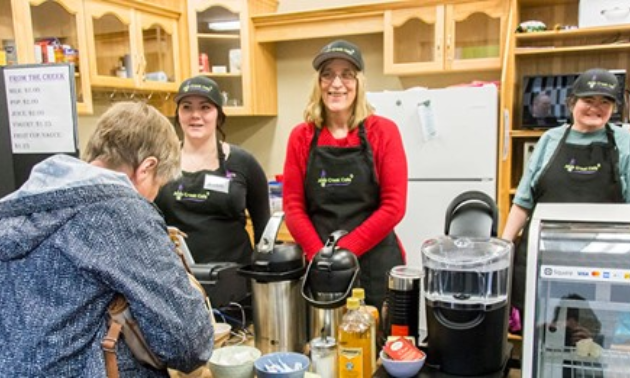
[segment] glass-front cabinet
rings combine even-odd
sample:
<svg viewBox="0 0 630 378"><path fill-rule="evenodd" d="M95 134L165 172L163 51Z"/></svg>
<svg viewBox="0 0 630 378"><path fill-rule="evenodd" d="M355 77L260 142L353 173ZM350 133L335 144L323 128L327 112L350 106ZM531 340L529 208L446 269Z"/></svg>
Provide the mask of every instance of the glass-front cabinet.
<svg viewBox="0 0 630 378"><path fill-rule="evenodd" d="M249 20L249 14L256 12L269 12L275 9L275 1L251 0L189 0L188 6L191 64L190 70L193 75L205 75L215 80L221 88L224 101L224 111L230 115L275 115L277 111L275 55L273 44L260 44L253 41L252 30Z"/></svg>
<svg viewBox="0 0 630 378"><path fill-rule="evenodd" d="M177 15L162 10L160 14L153 14L140 10L105 2L87 0L85 4L86 16L86 32L88 36L88 47L90 55L95 58L90 60L90 70L92 85L96 87L168 91L176 91L182 77L179 52Z"/></svg>
<svg viewBox="0 0 630 378"><path fill-rule="evenodd" d="M77 110L79 114L92 114L92 100L90 82L90 78L87 73L88 65L88 58L87 45L84 30L84 17L83 0L31 0L27 1L0 1L1 20L0 29L4 53L4 64L28 64L69 63L75 66L75 83L77 102Z"/></svg>
<svg viewBox="0 0 630 378"><path fill-rule="evenodd" d="M499 70L501 66L501 42L505 32L504 25L508 2L498 0L483 1L387 10L384 15L384 71L389 74L405 75L451 71L474 71Z"/></svg>
<svg viewBox="0 0 630 378"><path fill-rule="evenodd" d="M220 3L209 1L198 1L195 11L196 17L195 23L191 23L190 27L195 29L190 33L197 36L196 41L191 41L191 72L209 76L218 83L222 90L226 109L229 108L233 111L243 107L244 99L243 91L245 75L242 74L243 50L241 46L241 16L243 3L239 1L229 1Z"/></svg>

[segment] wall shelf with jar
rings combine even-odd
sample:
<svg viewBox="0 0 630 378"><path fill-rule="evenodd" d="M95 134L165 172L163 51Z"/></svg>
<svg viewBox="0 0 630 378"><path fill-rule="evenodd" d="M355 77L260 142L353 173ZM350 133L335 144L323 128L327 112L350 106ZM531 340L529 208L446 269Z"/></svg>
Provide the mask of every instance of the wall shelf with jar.
<svg viewBox="0 0 630 378"><path fill-rule="evenodd" d="M0 56L0 63L14 64L71 63L75 69L75 86L77 102L77 113L82 114L89 114L93 113L91 85L90 78L87 73L88 65L87 41L84 31L84 12L82 0L30 0L26 1L0 1L0 34L3 46L4 56Z"/></svg>
<svg viewBox="0 0 630 378"><path fill-rule="evenodd" d="M137 89L174 92L183 79L181 70L178 20L180 16L179 12L158 8L153 10L149 8L137 9L131 6L96 0L85 0L86 30L88 37L88 49L91 57L90 64L90 74L92 85L96 87Z"/></svg>
<svg viewBox="0 0 630 378"><path fill-rule="evenodd" d="M253 29L249 21L250 13L260 11L275 11L275 1L247 0L189 0L189 20L190 50L192 58L190 70L193 76L198 74L210 77L220 86L225 100L224 111L229 115L275 115L277 111L277 102L276 91L269 88L276 88L276 71L274 47L270 44L258 44L252 38Z"/></svg>

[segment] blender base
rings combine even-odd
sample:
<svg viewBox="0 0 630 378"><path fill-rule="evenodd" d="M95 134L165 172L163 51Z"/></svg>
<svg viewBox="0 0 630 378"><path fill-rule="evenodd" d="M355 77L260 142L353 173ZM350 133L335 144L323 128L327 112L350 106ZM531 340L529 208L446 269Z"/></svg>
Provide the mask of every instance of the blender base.
<svg viewBox="0 0 630 378"><path fill-rule="evenodd" d="M442 372L436 367L425 364L415 378L467 378L500 378L507 377L509 373L510 367L509 363L512 352L513 346L511 343L507 343L504 360L503 367L501 370L493 373L482 375L469 376L453 375ZM391 377L386 371L384 367L380 366L372 377L375 378L387 378Z"/></svg>

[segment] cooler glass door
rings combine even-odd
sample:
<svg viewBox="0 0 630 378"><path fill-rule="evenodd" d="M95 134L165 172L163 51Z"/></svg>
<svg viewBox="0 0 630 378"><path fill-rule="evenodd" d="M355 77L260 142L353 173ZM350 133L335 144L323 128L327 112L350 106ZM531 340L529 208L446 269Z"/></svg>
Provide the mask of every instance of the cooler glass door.
<svg viewBox="0 0 630 378"><path fill-rule="evenodd" d="M625 223L615 222L608 223L589 220L542 220L532 223L529 252L538 255L528 260L528 290L535 287L535 293L527 293L523 369L524 376L545 378L586 377L610 378L630 377L630 225L630 213L627 205L617 205L625 208L628 218Z"/></svg>

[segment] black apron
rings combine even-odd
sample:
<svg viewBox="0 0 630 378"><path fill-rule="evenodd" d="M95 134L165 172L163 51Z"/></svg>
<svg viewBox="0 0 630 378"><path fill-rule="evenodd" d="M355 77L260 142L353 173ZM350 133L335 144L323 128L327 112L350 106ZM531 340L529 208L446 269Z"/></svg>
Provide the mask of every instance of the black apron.
<svg viewBox="0 0 630 378"><path fill-rule="evenodd" d="M595 142L588 145L579 145L565 143L572 127L568 127L534 188L533 196L535 205L539 203L621 203L625 202L623 197L618 164L619 156L612 129L606 124L607 143ZM524 307L524 300L527 257L527 248L532 209L522 234L514 259L514 270L512 288L512 304L522 311Z"/></svg>
<svg viewBox="0 0 630 378"><path fill-rule="evenodd" d="M360 147L347 147L317 146L321 130L317 128L311 143L306 175L305 193L308 214L322 242L326 241L331 232L342 229L350 232L367 219L380 205L380 189L374 169L372 150L367 140L365 128L362 122L359 126ZM360 268L360 286L365 289L366 303L377 307L380 311L386 293L387 281L387 274L392 267L405 264L394 232L392 231L378 244L359 258Z"/></svg>
<svg viewBox="0 0 630 378"><path fill-rule="evenodd" d="M155 202L162 211L168 225L177 227L188 235L186 242L196 263L231 262L246 264L251 262L253 248L248 234L245 228L246 219L242 211L244 199L244 194L240 191L226 165L225 156L221 144L217 141L219 168L215 171L204 170L192 173L184 172L180 178L165 185L161 190ZM207 176L215 176L229 180L228 192L204 188Z"/></svg>

